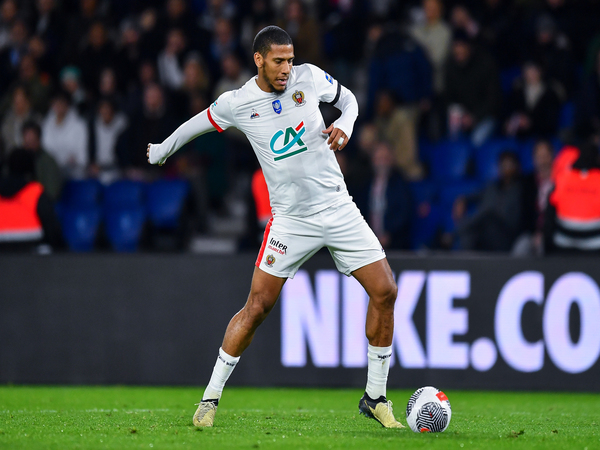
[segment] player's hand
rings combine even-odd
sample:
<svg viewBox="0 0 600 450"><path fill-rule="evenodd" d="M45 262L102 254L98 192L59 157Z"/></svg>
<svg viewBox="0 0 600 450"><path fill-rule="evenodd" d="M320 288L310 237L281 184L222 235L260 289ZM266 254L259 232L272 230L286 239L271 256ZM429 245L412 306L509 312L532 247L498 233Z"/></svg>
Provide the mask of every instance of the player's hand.
<svg viewBox="0 0 600 450"><path fill-rule="evenodd" d="M150 160L150 149L152 144L149 143L147 146L147 157L148 163L152 164ZM161 166L165 163L163 161L162 163L158 163L159 166Z"/></svg>
<svg viewBox="0 0 600 450"><path fill-rule="evenodd" d="M328 137L327 143L330 149L334 151L338 150L342 150L346 145L348 141L348 137L346 135L342 130L338 128L334 128L333 123L326 130L321 131L325 134L329 134L329 139Z"/></svg>

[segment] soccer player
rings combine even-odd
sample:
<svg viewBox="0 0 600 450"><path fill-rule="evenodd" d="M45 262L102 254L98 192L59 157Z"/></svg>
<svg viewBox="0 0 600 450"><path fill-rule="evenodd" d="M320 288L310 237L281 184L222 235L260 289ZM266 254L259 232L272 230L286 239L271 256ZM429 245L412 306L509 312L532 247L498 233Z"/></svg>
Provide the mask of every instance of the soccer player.
<svg viewBox="0 0 600 450"><path fill-rule="evenodd" d="M229 322L211 378L192 421L198 427L212 426L219 401L225 384L244 351L252 341L255 331L272 309L287 278L293 278L299 267L321 248L327 246L339 271L348 276L352 275L362 284L369 296L366 323L366 335L368 339L368 369L366 391L359 403L360 412L380 422L384 427L403 428L393 415L391 402L386 399L386 388L392 347L394 306L397 294L397 287L382 247L349 195L333 151L344 149L350 137L358 112L358 104L353 94L324 71L310 64L293 67L294 51L291 38L283 29L270 25L257 34L253 43L254 60L259 73L239 89L224 93L207 109L185 122L161 144L148 144L147 155L149 163L162 165L168 157L189 141L209 131L220 131L233 126L246 134L261 165L268 187L273 215L266 228L254 271L247 303ZM318 106L320 102L330 103L341 111L341 117L326 128Z"/></svg>

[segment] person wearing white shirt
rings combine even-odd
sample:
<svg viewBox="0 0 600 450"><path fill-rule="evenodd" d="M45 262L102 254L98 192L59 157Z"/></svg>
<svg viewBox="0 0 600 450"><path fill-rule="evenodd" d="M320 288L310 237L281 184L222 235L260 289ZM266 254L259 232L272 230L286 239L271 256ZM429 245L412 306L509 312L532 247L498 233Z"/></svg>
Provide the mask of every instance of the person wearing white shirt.
<svg viewBox="0 0 600 450"><path fill-rule="evenodd" d="M85 176L89 158L88 151L88 132L85 122L71 105L69 95L65 92L59 92L53 99L51 108L43 122L42 129L42 145L56 160L67 177L80 178Z"/></svg>
<svg viewBox="0 0 600 450"><path fill-rule="evenodd" d="M258 327L265 319L275 304L286 280L293 277L301 265L324 246L328 248L339 271L348 276L353 275L363 286L369 296L366 319L368 369L366 391L359 403L360 412L379 421L384 427L399 428L403 427L394 417L390 402L386 399L386 387L392 348L394 306L397 294L397 287L381 244L350 197L334 152L345 147L351 135L359 111L355 96L330 75L318 67L308 64L293 67L294 49L290 36L278 26L267 26L256 35L253 46L254 60L259 73L239 89L222 94L211 106L183 124L161 144L148 144L147 155L150 164L161 164L184 144L206 132L234 127L246 134L260 163L268 188L273 217L266 226L263 243L258 256L247 303L230 321L212 375L193 420L197 427L212 426L223 388L243 352L251 342ZM330 103L341 111L341 116L327 127L319 109L319 102Z"/></svg>

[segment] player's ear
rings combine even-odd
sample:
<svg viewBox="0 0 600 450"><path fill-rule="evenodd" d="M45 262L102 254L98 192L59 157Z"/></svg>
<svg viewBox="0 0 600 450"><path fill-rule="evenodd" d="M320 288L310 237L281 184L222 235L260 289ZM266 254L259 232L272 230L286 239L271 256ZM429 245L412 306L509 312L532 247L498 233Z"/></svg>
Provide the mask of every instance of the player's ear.
<svg viewBox="0 0 600 450"><path fill-rule="evenodd" d="M254 55L254 61L256 65L258 68L262 68L263 64L264 64L264 60L262 56L259 52L255 52Z"/></svg>

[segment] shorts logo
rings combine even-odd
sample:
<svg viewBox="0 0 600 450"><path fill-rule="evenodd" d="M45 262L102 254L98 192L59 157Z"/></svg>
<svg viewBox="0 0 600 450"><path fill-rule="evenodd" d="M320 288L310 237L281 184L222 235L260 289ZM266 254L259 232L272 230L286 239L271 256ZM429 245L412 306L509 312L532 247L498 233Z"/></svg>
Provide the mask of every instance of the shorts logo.
<svg viewBox="0 0 600 450"><path fill-rule="evenodd" d="M274 133L270 141L270 148L277 156L273 159L276 161L290 157L306 151L307 147L301 138L306 130L303 121L295 127L288 127L284 130L280 129ZM283 137L283 147L277 148L275 147L280 139ZM297 148L292 151L287 152L296 146Z"/></svg>
<svg viewBox="0 0 600 450"><path fill-rule="evenodd" d="M282 255L286 254L287 252L287 245L280 241L270 238L268 245L268 248Z"/></svg>
<svg viewBox="0 0 600 450"><path fill-rule="evenodd" d="M325 73L325 77L330 84L333 84L333 79L331 75L330 76L327 72L323 72Z"/></svg>
<svg viewBox="0 0 600 450"><path fill-rule="evenodd" d="M267 266L272 267L276 260L274 256L272 255L267 255L265 263L266 261Z"/></svg>
<svg viewBox="0 0 600 450"><path fill-rule="evenodd" d="M259 118L260 116L257 111L253 108L252 111L250 118L253 119Z"/></svg>
<svg viewBox="0 0 600 450"><path fill-rule="evenodd" d="M282 106L280 100L276 100L272 102L272 104L273 108L276 113L279 114L282 112Z"/></svg>
<svg viewBox="0 0 600 450"><path fill-rule="evenodd" d="M292 95L292 99L294 100L295 104L296 107L300 107L305 105L306 103L304 93L301 91L296 90Z"/></svg>

